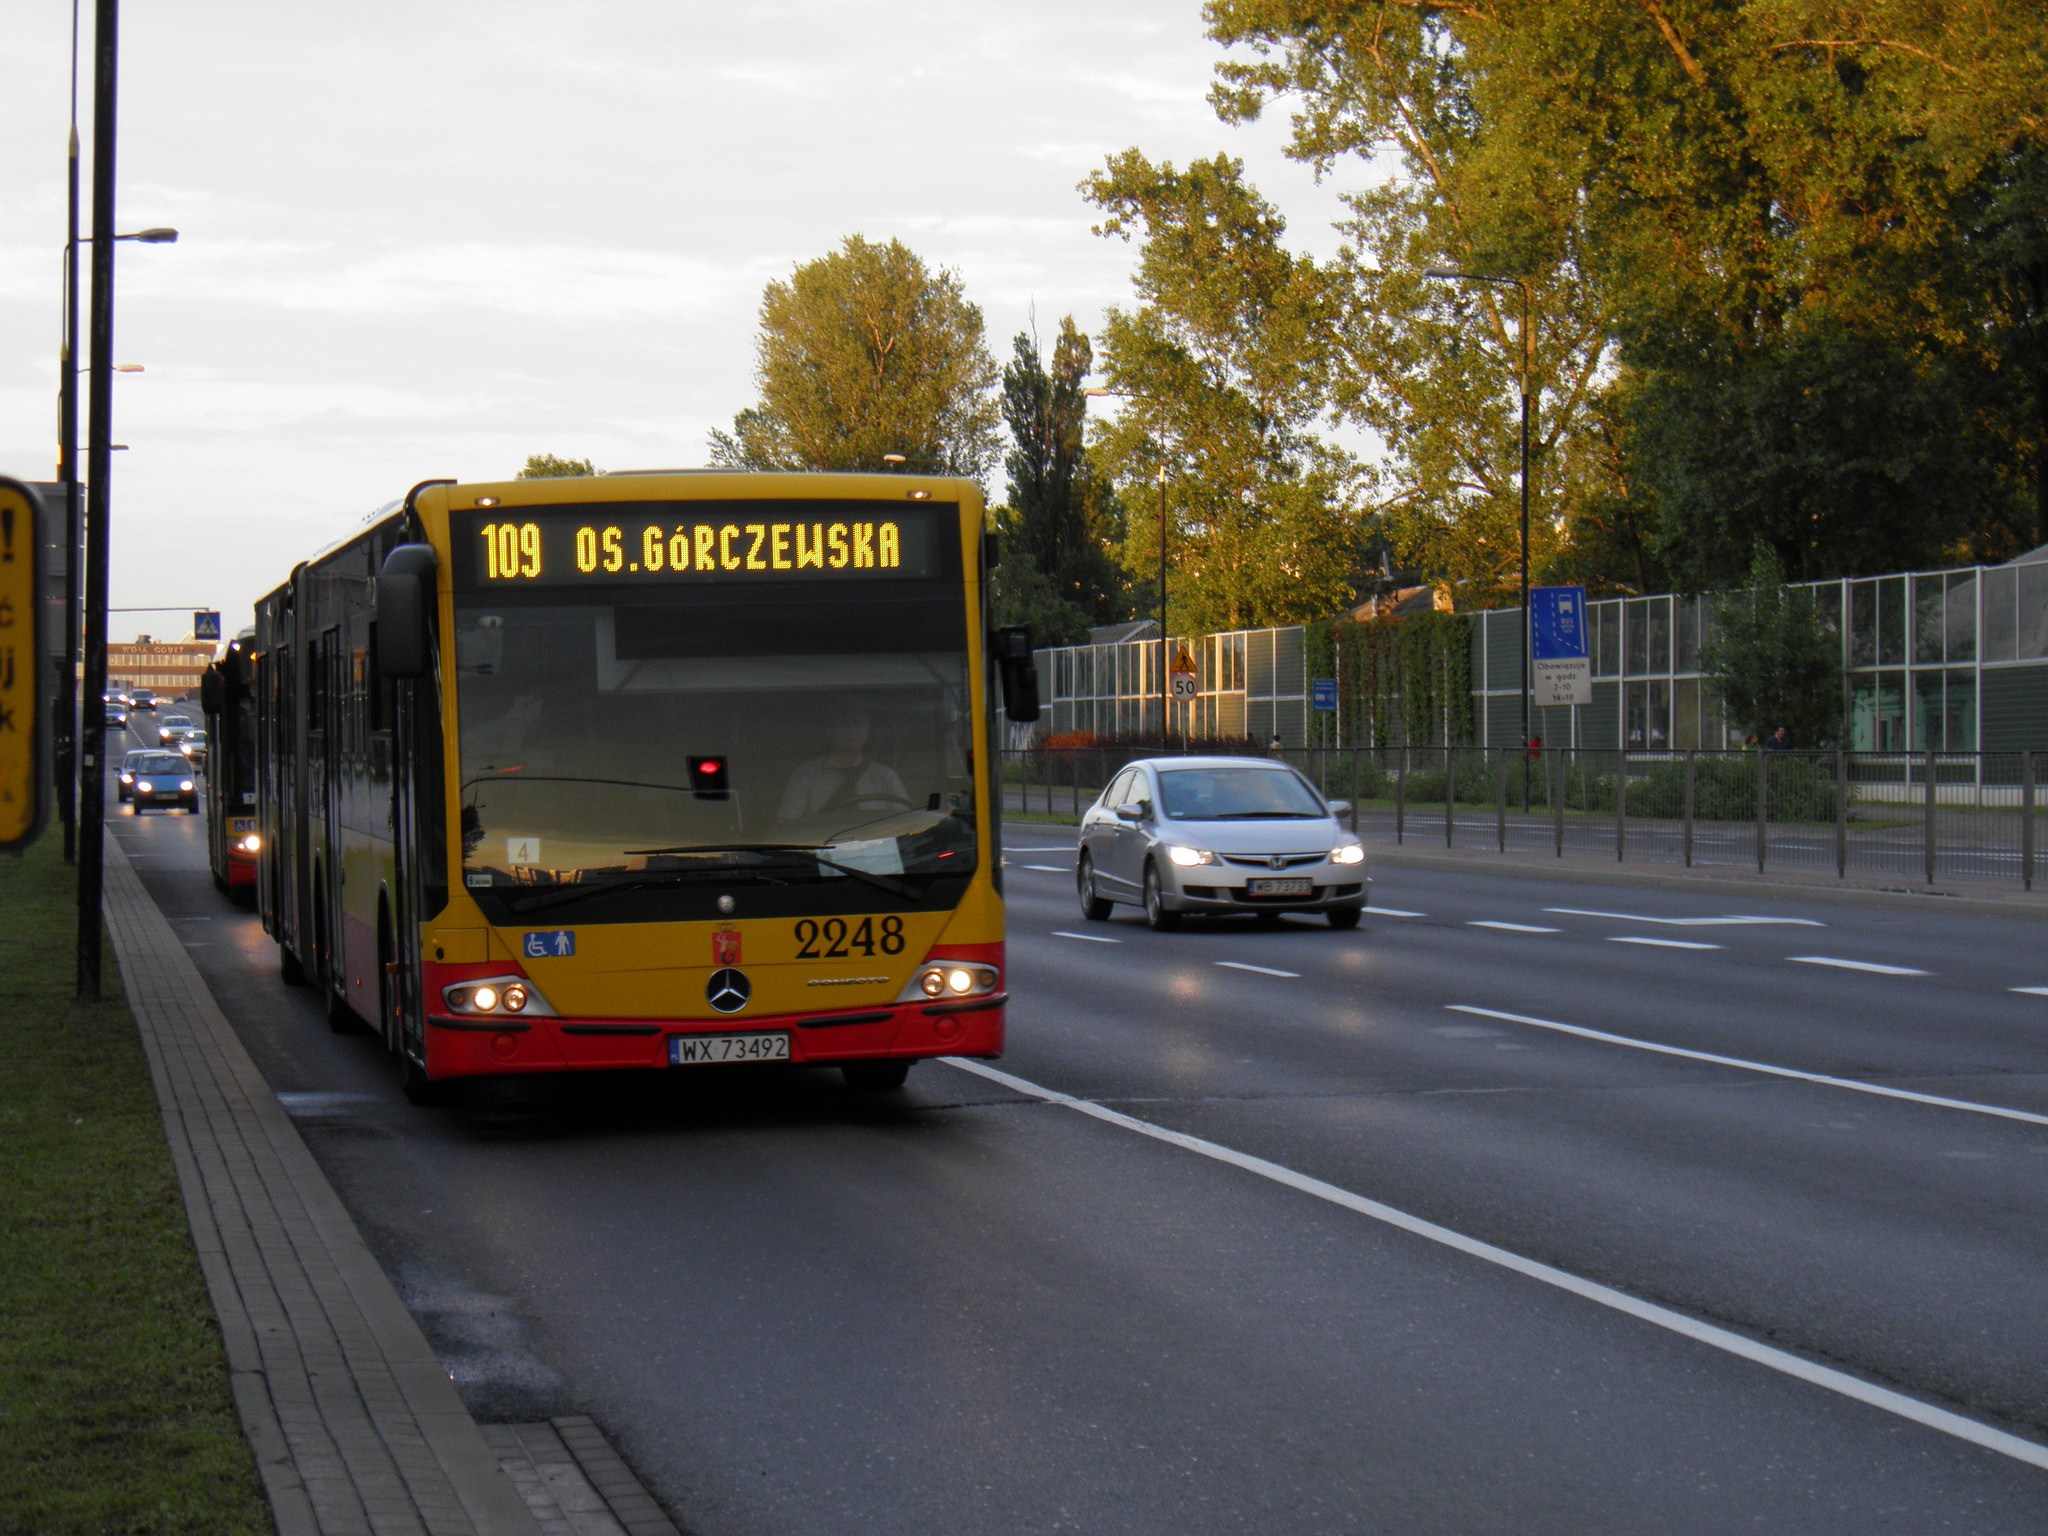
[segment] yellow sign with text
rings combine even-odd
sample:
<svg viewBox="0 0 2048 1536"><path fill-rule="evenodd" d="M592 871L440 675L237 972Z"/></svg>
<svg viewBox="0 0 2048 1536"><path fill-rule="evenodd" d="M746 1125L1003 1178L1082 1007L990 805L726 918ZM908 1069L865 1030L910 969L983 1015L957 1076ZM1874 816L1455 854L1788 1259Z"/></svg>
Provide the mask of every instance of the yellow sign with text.
<svg viewBox="0 0 2048 1536"><path fill-rule="evenodd" d="M47 805L48 773L43 714L40 634L42 545L37 496L21 483L0 476L0 849L17 851L39 835Z"/></svg>

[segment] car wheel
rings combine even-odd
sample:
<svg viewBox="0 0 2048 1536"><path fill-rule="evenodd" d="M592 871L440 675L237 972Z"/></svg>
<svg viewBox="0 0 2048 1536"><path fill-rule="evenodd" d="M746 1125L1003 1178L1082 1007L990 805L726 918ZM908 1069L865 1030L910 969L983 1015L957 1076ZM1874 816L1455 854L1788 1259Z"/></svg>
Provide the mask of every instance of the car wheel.
<svg viewBox="0 0 2048 1536"><path fill-rule="evenodd" d="M848 1090L864 1093L893 1091L904 1087L912 1062L905 1059L891 1060L875 1060L846 1063L840 1068Z"/></svg>
<svg viewBox="0 0 2048 1536"><path fill-rule="evenodd" d="M1342 930L1356 929L1359 925L1362 915L1362 909L1357 907L1330 908L1325 915L1332 928Z"/></svg>
<svg viewBox="0 0 2048 1536"><path fill-rule="evenodd" d="M1084 852L1077 867L1077 887L1081 912L1085 921L1102 921L1110 918L1114 902L1099 895L1096 889L1092 859Z"/></svg>
<svg viewBox="0 0 2048 1536"><path fill-rule="evenodd" d="M1180 913L1165 908L1161 885L1156 867L1148 863L1145 873L1144 886L1144 909L1148 926L1155 931L1172 931L1180 926Z"/></svg>

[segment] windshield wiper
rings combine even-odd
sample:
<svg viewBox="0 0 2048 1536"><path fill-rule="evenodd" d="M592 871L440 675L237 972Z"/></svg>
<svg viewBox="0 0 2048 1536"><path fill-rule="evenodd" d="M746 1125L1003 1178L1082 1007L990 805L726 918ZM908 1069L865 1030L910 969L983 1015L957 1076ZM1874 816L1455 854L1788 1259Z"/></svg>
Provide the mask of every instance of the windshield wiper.
<svg viewBox="0 0 2048 1536"><path fill-rule="evenodd" d="M694 845L660 849L628 850L629 854L641 856L679 856L700 852L790 852L811 854L819 868L828 868L868 883L902 899L922 901L929 892L921 893L907 884L882 874L835 861L822 856L833 844L783 844Z"/></svg>
<svg viewBox="0 0 2048 1536"><path fill-rule="evenodd" d="M668 887L713 875L731 878L737 874L780 885L789 883L763 871L722 869L700 870L685 869L653 872L622 880L579 882L506 902L511 911L526 912L558 905L565 905L611 893Z"/></svg>

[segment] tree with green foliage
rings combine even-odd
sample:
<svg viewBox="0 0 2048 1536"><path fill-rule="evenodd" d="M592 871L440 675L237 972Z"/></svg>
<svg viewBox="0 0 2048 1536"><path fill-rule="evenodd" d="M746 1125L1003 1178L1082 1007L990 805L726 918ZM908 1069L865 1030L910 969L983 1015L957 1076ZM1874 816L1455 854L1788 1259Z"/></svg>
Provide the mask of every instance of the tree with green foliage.
<svg viewBox="0 0 2048 1536"><path fill-rule="evenodd" d="M513 478L521 480L592 476L598 473L590 460L566 458L544 453L529 455L524 466Z"/></svg>
<svg viewBox="0 0 2048 1536"><path fill-rule="evenodd" d="M1122 513L1111 484L1096 473L1085 444L1086 412L1085 380L1093 362L1091 345L1070 316L1062 319L1048 368L1032 335L1016 336L1013 360L1003 371L1002 406L1012 445L1004 460L1009 482L1008 502L992 514L1002 537L1006 586L1025 582L1025 565L1044 578L1043 602L1064 604L1072 613L1057 626L1063 634L1122 620L1128 611L1127 584L1113 554L1122 538Z"/></svg>
<svg viewBox="0 0 2048 1536"><path fill-rule="evenodd" d="M759 402L736 415L733 431L711 433L711 456L716 465L746 470L887 471L886 455L902 455L911 469L983 479L997 458L996 369L986 350L981 310L967 301L957 273L932 270L901 241L871 242L856 233L837 251L796 267L789 281L771 281L764 291L756 349Z"/></svg>
<svg viewBox="0 0 2048 1536"><path fill-rule="evenodd" d="M1424 305L1418 267L1440 266L1527 279L1536 299L1538 566L1575 537L1587 507L1654 518L1653 559L1689 585L1737 580L1758 534L1802 578L2009 552L2048 533L2048 234L2040 162L2048 135L2048 12L2035 0L1932 6L1921 0L1449 0L1383 0L1210 0L1210 35L1252 53L1220 65L1215 101L1226 118L1246 119L1285 95L1294 105L1293 155L1322 169L1395 146L1402 171L1355 195L1345 367L1354 416L1386 437L1398 485L1423 522L1404 542L1428 553L1427 519L1440 518L1439 562L1478 548L1498 566L1508 424L1467 408L1453 339ZM1483 295L1496 378L1512 343L1505 291ZM1583 429L1597 416L1619 425L1619 456Z"/></svg>
<svg viewBox="0 0 2048 1536"><path fill-rule="evenodd" d="M1798 748L1832 748L1842 741L1845 711L1840 637L1824 620L1810 590L1786 585L1785 571L1768 541L1755 543L1747 588L1717 598L1712 632L1701 650L1700 667L1720 700L1727 724L1762 739L1784 725Z"/></svg>
<svg viewBox="0 0 2048 1536"><path fill-rule="evenodd" d="M1096 429L1093 445L1119 485L1127 514L1121 560L1133 579L1136 612L1156 603L1160 529L1153 513L1161 474L1166 485L1169 618L1176 631L1195 633L1296 622L1348 604L1363 564L1362 469L1348 456L1316 436L1331 308L1324 275L1314 262L1283 247L1284 219L1244 180L1242 163L1223 156L1182 170L1132 150L1114 157L1082 186L1085 196L1106 214L1096 233L1128 240L1140 235L1136 310L1110 309L1104 333L1105 371L1113 390L1128 396L1123 409Z"/></svg>

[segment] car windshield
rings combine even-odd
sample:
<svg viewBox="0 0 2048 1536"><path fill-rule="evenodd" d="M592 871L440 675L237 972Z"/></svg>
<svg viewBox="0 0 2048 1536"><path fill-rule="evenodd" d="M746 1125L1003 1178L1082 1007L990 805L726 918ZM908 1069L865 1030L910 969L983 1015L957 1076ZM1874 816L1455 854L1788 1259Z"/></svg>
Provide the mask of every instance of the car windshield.
<svg viewBox="0 0 2048 1536"><path fill-rule="evenodd" d="M1159 775L1164 814L1171 819L1197 821L1244 819L1323 818L1328 814L1297 775L1284 769L1247 766L1162 770Z"/></svg>
<svg viewBox="0 0 2048 1536"><path fill-rule="evenodd" d="M887 583L855 592L791 582L772 589L633 591L459 593L455 626L464 880L468 888L526 892L562 886L639 888L710 879L724 886L863 882L921 895L934 877L970 875L976 859L972 720L963 595L957 578ZM563 890L527 901L571 899Z"/></svg>
<svg viewBox="0 0 2048 1536"><path fill-rule="evenodd" d="M151 754L136 765L136 772L142 774L157 774L178 775L184 773L188 766L182 757L169 754Z"/></svg>

